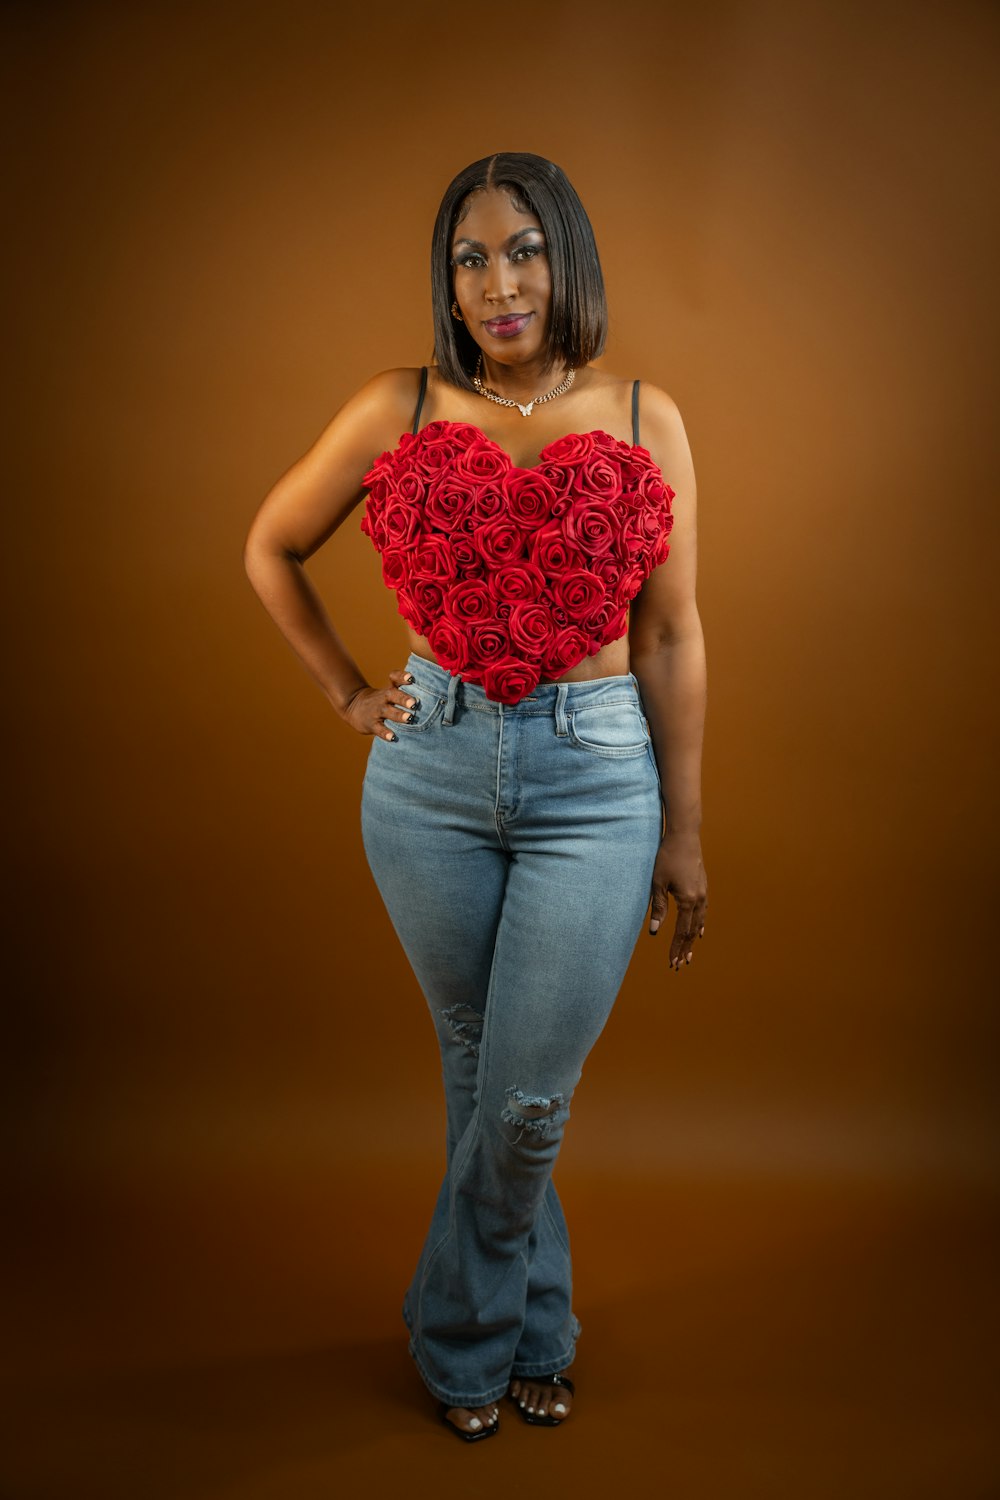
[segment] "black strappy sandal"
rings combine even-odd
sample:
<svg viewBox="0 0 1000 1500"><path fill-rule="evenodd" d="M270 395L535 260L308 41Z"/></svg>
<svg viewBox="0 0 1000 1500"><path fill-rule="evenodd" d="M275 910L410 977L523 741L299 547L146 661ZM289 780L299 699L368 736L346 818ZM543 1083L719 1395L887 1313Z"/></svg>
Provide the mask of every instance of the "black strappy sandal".
<svg viewBox="0 0 1000 1500"><path fill-rule="evenodd" d="M454 1406L444 1401L439 1401L438 1410L440 1418L448 1428L464 1441L473 1442L495 1436L499 1430L499 1411L496 1419L492 1424L484 1423L481 1430L473 1432L460 1427L448 1418L447 1413Z"/></svg>
<svg viewBox="0 0 1000 1500"><path fill-rule="evenodd" d="M562 1424L566 1417L557 1418L553 1416L530 1413L520 1402L520 1398L512 1396L508 1390L508 1396L514 1403L523 1419L529 1424L556 1427ZM575 1387L571 1379L565 1375L557 1372L548 1375L536 1377L516 1377L523 1382L529 1379L544 1384L565 1388L575 1397Z"/></svg>

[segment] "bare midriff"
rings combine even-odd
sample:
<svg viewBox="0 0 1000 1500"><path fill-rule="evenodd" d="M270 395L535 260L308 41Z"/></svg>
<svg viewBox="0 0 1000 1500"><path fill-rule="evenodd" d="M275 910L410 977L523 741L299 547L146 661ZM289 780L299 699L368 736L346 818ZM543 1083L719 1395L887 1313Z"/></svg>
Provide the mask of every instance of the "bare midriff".
<svg viewBox="0 0 1000 1500"><path fill-rule="evenodd" d="M582 681L611 676L626 675L630 672L630 659L627 635L606 645L599 651L562 675L557 679L542 677L541 682L557 681L561 682ZM407 632L412 653L438 665L433 651L427 638L408 628Z"/></svg>

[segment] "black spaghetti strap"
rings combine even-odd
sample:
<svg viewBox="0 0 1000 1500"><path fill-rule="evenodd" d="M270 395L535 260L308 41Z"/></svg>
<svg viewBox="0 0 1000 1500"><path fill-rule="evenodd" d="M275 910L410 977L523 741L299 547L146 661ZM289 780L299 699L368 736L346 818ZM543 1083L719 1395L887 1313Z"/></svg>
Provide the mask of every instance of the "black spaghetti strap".
<svg viewBox="0 0 1000 1500"><path fill-rule="evenodd" d="M639 421L639 390L640 382L638 379L633 382L632 405L632 424L633 446L640 446Z"/></svg>
<svg viewBox="0 0 1000 1500"><path fill-rule="evenodd" d="M421 369L421 381L418 400L411 431L415 435L418 430L420 417L427 387L428 373L428 367L424 365Z"/></svg>

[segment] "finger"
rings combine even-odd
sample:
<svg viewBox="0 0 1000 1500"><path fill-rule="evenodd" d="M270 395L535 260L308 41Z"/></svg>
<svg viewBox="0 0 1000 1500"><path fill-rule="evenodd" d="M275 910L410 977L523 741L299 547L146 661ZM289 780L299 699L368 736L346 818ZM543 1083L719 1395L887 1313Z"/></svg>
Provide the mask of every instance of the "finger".
<svg viewBox="0 0 1000 1500"><path fill-rule="evenodd" d="M678 911L674 934L670 947L669 964L678 972L682 966L691 962L693 955L693 942L696 929L694 921L696 902L692 899L675 899Z"/></svg>
<svg viewBox="0 0 1000 1500"><path fill-rule="evenodd" d="M399 690L387 689L384 694L381 713L383 718L406 722L413 718L413 710L419 705L420 699L414 694Z"/></svg>
<svg viewBox="0 0 1000 1500"><path fill-rule="evenodd" d="M414 680L413 675L406 668L390 671L388 675L390 683L397 688L413 682Z"/></svg>
<svg viewBox="0 0 1000 1500"><path fill-rule="evenodd" d="M652 893L649 933L655 935L668 913L668 897L665 889L654 886Z"/></svg>

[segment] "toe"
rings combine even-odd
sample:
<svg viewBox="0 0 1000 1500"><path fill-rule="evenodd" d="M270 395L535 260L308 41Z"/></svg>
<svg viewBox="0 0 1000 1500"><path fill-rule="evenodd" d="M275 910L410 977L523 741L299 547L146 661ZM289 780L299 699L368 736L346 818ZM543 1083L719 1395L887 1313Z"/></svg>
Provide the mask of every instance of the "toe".
<svg viewBox="0 0 1000 1500"><path fill-rule="evenodd" d="M572 1405L572 1397L567 1388L558 1385L548 1386L549 1396L548 1408L550 1415L559 1420L563 1420L569 1415Z"/></svg>
<svg viewBox="0 0 1000 1500"><path fill-rule="evenodd" d="M450 1408L447 1413L448 1419L464 1431L475 1432L482 1429L483 1421L480 1413L464 1408Z"/></svg>

